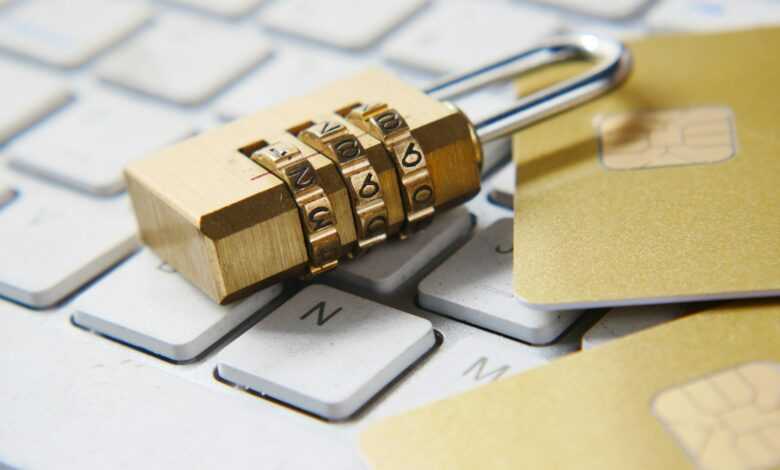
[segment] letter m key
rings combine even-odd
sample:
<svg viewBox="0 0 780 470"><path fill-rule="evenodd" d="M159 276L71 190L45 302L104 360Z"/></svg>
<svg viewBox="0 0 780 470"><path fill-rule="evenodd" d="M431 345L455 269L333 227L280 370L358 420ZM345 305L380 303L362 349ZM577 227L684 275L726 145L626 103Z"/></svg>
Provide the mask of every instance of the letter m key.
<svg viewBox="0 0 780 470"><path fill-rule="evenodd" d="M474 381L481 381L487 379L491 382L498 379L508 371L510 367L506 365L501 366L491 371L485 371L485 367L487 363L487 357L482 356L467 369L461 376L466 376L476 368L476 373L474 373L472 377Z"/></svg>
<svg viewBox="0 0 780 470"><path fill-rule="evenodd" d="M300 318L300 320L304 320L316 311L317 313L317 325L321 326L323 325L341 311L342 309L340 306L328 314L325 314L326 305L326 301L321 301L318 303L303 315Z"/></svg>

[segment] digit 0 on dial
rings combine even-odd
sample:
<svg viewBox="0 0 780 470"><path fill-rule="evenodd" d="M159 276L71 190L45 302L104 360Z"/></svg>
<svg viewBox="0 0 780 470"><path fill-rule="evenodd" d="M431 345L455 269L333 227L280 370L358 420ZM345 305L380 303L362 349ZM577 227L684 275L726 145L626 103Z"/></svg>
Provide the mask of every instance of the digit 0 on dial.
<svg viewBox="0 0 780 470"><path fill-rule="evenodd" d="M335 214L331 202L323 189L316 170L312 164L294 144L283 142L277 142L253 153L250 158L284 181L290 190L299 210L306 240L309 259L309 273L314 275L337 266L342 242L337 231Z"/></svg>
<svg viewBox="0 0 780 470"><path fill-rule="evenodd" d="M407 233L428 223L435 212L435 193L432 179L427 167L425 155L418 141L414 138L408 125L399 112L383 103L375 103L356 106L348 113L347 118L356 125L383 143L390 154L398 174L406 216L406 223L402 233Z"/></svg>
<svg viewBox="0 0 780 470"><path fill-rule="evenodd" d="M298 133L300 139L334 161L339 169L350 194L357 235L357 249L361 251L386 240L388 233L388 211L379 177L370 160L364 147L355 135L339 120L335 118L320 121Z"/></svg>

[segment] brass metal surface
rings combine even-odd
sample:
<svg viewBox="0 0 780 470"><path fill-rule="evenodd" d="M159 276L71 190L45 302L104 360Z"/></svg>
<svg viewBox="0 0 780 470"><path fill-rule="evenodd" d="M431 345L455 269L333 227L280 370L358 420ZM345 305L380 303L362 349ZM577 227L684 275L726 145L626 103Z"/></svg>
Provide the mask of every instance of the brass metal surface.
<svg viewBox="0 0 780 470"><path fill-rule="evenodd" d="M342 255L372 244L373 237L397 235L407 220L399 174L385 144L341 116L358 104L382 102L402 111L411 136L423 150L433 192L433 208L438 211L461 203L479 192L481 149L470 121L455 108L436 100L380 69L370 69L353 77L330 84L313 93L290 100L186 140L131 163L125 171L143 242L186 278L220 303L228 302L280 279L305 275L327 265L332 255L311 250L313 245L321 246L321 239L302 224L301 213L316 212L319 205L294 197L283 172L270 171L252 160L252 154L271 144L295 144L314 170L333 215ZM331 158L324 147L312 150L295 136L321 120L336 120L355 138L366 154L355 163ZM380 190L358 200L361 212L356 220L353 210L353 196L375 181ZM382 230L370 226L380 217L386 217ZM332 238L325 245L332 246Z"/></svg>
<svg viewBox="0 0 780 470"><path fill-rule="evenodd" d="M412 134L401 113L384 103L361 104L351 110L347 116L350 121L382 142L385 146L397 170L406 217L406 224L403 230L404 235L429 223L435 211L435 190L428 170L424 151Z"/></svg>

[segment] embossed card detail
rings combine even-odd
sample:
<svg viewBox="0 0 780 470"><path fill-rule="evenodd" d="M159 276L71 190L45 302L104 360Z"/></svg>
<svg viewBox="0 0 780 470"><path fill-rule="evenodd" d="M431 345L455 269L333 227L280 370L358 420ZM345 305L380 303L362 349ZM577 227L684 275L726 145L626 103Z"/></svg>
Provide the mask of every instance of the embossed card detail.
<svg viewBox="0 0 780 470"><path fill-rule="evenodd" d="M695 108L632 112L609 115L602 118L597 126L600 140L600 156L603 163L607 168L617 170L628 170L680 165L714 163L726 160L734 156L737 148L736 136L733 115L728 107L697 107Z"/></svg>
<svg viewBox="0 0 780 470"><path fill-rule="evenodd" d="M780 464L780 362L753 362L722 371L710 376L664 391L656 397L652 404L654 413L701 470L758 470L774 468Z"/></svg>

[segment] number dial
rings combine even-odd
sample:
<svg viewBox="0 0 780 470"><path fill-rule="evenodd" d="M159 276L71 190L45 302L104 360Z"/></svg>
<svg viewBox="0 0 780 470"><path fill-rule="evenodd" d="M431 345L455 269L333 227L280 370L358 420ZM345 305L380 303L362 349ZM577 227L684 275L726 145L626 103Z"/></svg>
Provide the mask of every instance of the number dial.
<svg viewBox="0 0 780 470"><path fill-rule="evenodd" d="M295 145L283 141L262 148L252 154L251 159L282 179L290 190L297 204L304 231L309 259L309 273L313 275L336 267L340 256L341 242L336 226L336 219L331 202L323 188L316 169Z"/></svg>
<svg viewBox="0 0 780 470"><path fill-rule="evenodd" d="M428 170L424 153L418 142L411 133L410 128L400 113L383 103L356 106L348 115L349 120L382 142L391 155L399 177L406 216L406 224L403 233L407 234L427 224L435 212L435 193L432 179Z"/></svg>
<svg viewBox="0 0 780 470"><path fill-rule="evenodd" d="M297 136L304 142L322 153L336 163L350 195L357 234L357 248L359 252L386 240L388 227L388 212L381 183L377 172L369 160L365 149L358 138L341 122L336 118L318 122L303 131Z"/></svg>

